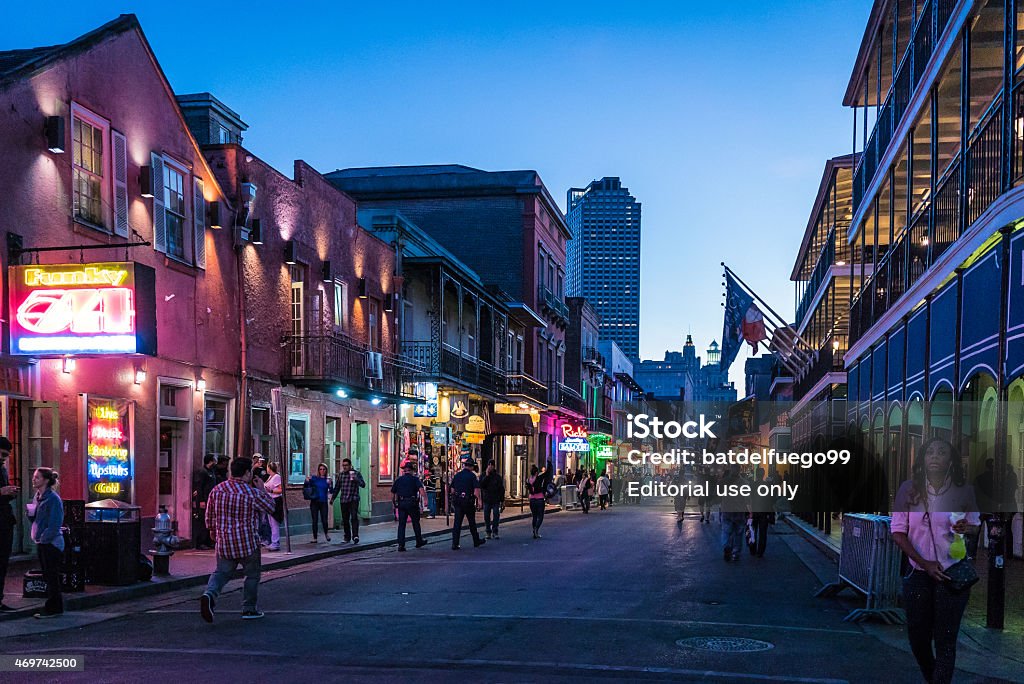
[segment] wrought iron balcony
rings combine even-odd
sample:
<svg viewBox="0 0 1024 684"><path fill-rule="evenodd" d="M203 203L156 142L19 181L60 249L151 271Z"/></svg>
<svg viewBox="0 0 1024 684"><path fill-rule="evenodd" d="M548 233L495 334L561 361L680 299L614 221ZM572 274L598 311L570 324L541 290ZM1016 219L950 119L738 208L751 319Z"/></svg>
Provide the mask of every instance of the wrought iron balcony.
<svg viewBox="0 0 1024 684"><path fill-rule="evenodd" d="M572 388L561 383L554 382L549 385L547 402L549 406L555 406L564 408L581 415L586 415L586 405L580 394Z"/></svg>
<svg viewBox="0 0 1024 684"><path fill-rule="evenodd" d="M599 369L604 367L605 363L605 359L601 353L594 347L584 347L581 362L585 365L589 365Z"/></svg>
<svg viewBox="0 0 1024 684"><path fill-rule="evenodd" d="M607 417L590 417L586 418L588 430L593 433L594 432L612 435L613 425L610 415Z"/></svg>
<svg viewBox="0 0 1024 684"><path fill-rule="evenodd" d="M538 289L538 301L543 313L553 317L558 324L563 327L569 323L569 313L567 305L552 291L541 284Z"/></svg>
<svg viewBox="0 0 1024 684"><path fill-rule="evenodd" d="M347 388L353 395L377 393L396 396L402 395L402 382L415 372L416 367L408 361L386 353L380 353L380 364L375 364L371 356L374 352L367 346L349 337L334 332L284 336L285 356L283 378L286 383L324 391L332 391L339 386Z"/></svg>
<svg viewBox="0 0 1024 684"><path fill-rule="evenodd" d="M837 335L827 338L821 348L813 355L812 362L802 370L795 379L793 388L794 400L799 400L818 382L828 373L845 371L843 357L847 349L847 335Z"/></svg>
<svg viewBox="0 0 1024 684"><path fill-rule="evenodd" d="M506 375L504 371L462 352L447 344L428 341L408 341L403 344L403 355L421 369L417 376L419 380L436 379L448 379L494 396L503 396L506 392Z"/></svg>
<svg viewBox="0 0 1024 684"><path fill-rule="evenodd" d="M507 374L506 395L512 398L519 398L531 400L538 403L546 405L548 389L545 385L526 373Z"/></svg>

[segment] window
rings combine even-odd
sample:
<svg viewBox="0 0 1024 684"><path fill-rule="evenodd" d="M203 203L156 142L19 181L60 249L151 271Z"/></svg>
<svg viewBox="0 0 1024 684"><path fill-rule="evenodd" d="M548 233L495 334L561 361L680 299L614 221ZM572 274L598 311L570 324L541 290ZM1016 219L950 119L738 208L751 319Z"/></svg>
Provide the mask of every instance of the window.
<svg viewBox="0 0 1024 684"><path fill-rule="evenodd" d="M308 440L308 423L309 417L305 415L292 415L288 417L289 433L288 483L301 483L305 480Z"/></svg>
<svg viewBox="0 0 1024 684"><path fill-rule="evenodd" d="M290 309L291 325L291 333L294 337L301 338L304 333L304 267L299 264L290 265L291 291ZM292 356L291 363L293 368L302 369L302 344L295 344L292 348Z"/></svg>
<svg viewBox="0 0 1024 684"><path fill-rule="evenodd" d="M381 346L380 337L379 313L380 309L380 305L377 300L370 298L368 308L368 342L371 348L375 350L379 350Z"/></svg>
<svg viewBox="0 0 1024 684"><path fill-rule="evenodd" d="M333 313L335 330L347 331L348 314L349 316L347 284L341 281L334 282L334 302Z"/></svg>
<svg viewBox="0 0 1024 684"><path fill-rule="evenodd" d="M386 483L393 481L392 454L392 442L394 433L394 429L390 427L381 426L379 430L378 453L378 463L379 483Z"/></svg>
<svg viewBox="0 0 1024 684"><path fill-rule="evenodd" d="M273 461L273 455L271 427L271 413L269 407L253 407L251 411L251 447L252 453L260 453L270 461Z"/></svg>
<svg viewBox="0 0 1024 684"><path fill-rule="evenodd" d="M341 462L344 457L344 442L340 441L341 431L341 418L328 416L325 421L325 427L324 431L325 439L325 451L324 462L330 466L336 473L341 471Z"/></svg>
<svg viewBox="0 0 1024 684"><path fill-rule="evenodd" d="M185 259L185 194L184 190L185 174L165 160L164 167L164 199L166 215L167 254L181 259Z"/></svg>
<svg viewBox="0 0 1024 684"><path fill-rule="evenodd" d="M105 193L104 162L106 155L107 125L97 118L91 117L75 108L73 115L73 155L73 211L76 218L97 226L105 226L103 203Z"/></svg>
<svg viewBox="0 0 1024 684"><path fill-rule="evenodd" d="M229 129L223 126L218 126L218 142L221 144L228 144L232 142L231 133Z"/></svg>
<svg viewBox="0 0 1024 684"><path fill-rule="evenodd" d="M205 421L204 454L216 457L228 456L228 425L227 421L228 409L228 401L207 396L205 400Z"/></svg>

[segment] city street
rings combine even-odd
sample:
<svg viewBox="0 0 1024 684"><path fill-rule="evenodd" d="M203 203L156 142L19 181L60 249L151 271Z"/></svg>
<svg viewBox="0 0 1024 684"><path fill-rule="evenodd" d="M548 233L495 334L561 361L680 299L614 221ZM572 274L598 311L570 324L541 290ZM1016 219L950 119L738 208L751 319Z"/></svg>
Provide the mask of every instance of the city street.
<svg viewBox="0 0 1024 684"><path fill-rule="evenodd" d="M3 654L85 656L85 672L48 676L49 681L140 681L169 681L187 671L189 681L245 680L313 681L320 680L385 681L398 679L504 681L668 680L689 681L918 682L919 676L909 652L881 642L872 632L885 628L893 644L902 638L899 628L863 627L841 621L853 603L812 598L821 583L809 568L823 559L786 525L779 523L763 560L745 556L737 563L723 563L718 547L718 523L704 524L690 516L679 531L668 507L645 505L590 513L564 512L547 516L538 542L531 539L525 520L504 526L500 539L475 550L465 539L460 551L450 551L448 540L433 539L427 548L400 554L392 546L265 574L260 598L267 617L256 622L239 619L241 582L232 582L218 604L215 624L207 626L198 615L197 590L188 590L51 621L22 620L3 623ZM709 636L757 640L759 651L735 652L739 642L719 642L725 653L676 643ZM962 673L958 681L1001 681ZM35 629L59 630L39 634L14 636Z"/></svg>

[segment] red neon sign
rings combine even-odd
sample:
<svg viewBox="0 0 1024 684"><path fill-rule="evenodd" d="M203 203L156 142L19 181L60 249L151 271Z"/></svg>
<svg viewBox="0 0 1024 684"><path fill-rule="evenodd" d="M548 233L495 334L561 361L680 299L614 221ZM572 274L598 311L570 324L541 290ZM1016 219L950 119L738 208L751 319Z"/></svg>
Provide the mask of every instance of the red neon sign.
<svg viewBox="0 0 1024 684"><path fill-rule="evenodd" d="M563 439L573 438L586 439L590 436L588 432L583 426L575 427L567 423L560 426L563 434Z"/></svg>

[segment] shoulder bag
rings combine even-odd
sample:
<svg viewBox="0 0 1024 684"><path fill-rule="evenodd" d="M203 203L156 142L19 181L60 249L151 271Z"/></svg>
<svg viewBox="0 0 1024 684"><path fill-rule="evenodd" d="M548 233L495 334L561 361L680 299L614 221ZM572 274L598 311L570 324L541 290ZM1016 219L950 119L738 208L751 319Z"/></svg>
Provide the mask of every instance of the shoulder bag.
<svg viewBox="0 0 1024 684"><path fill-rule="evenodd" d="M970 557L965 557L942 571L949 577L944 582L953 593L960 593L970 588L980 580L979 576ZM925 512L933 552L938 562L938 554L927 501L927 491L925 497Z"/></svg>

